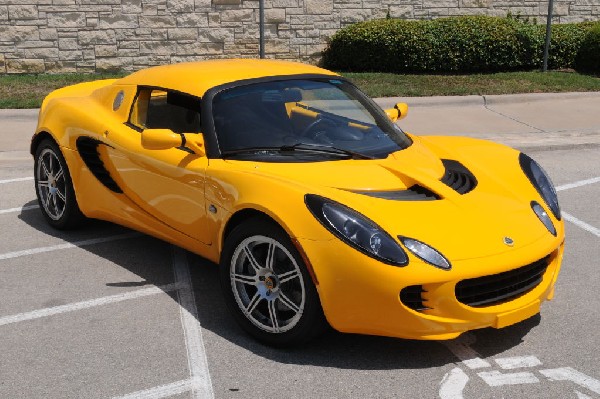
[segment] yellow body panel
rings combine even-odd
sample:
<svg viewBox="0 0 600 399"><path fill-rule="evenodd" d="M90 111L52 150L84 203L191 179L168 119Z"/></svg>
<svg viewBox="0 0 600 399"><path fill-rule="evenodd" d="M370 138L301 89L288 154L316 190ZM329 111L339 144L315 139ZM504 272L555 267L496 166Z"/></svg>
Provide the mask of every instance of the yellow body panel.
<svg viewBox="0 0 600 399"><path fill-rule="evenodd" d="M140 85L175 90L201 98L212 87L240 80L282 75L336 75L320 68L289 62L249 60L220 60L150 68L121 79L81 84L54 91L44 100L35 137L49 134L59 145L67 162L81 211L87 216L112 221L152 235L180 246L215 262L219 262L226 225L237 212L250 209L264 213L280 224L306 255L314 272L322 306L329 323L339 331L423 339L449 339L469 329L510 325L537 313L542 302L552 297L563 251L564 224L548 212L557 231L556 238L547 232L528 205L533 200L546 205L520 168L517 151L491 142L457 137L412 137L413 145L384 159L364 160L342 160L308 163L270 163L206 158L200 149L203 140L198 141L197 153L174 148L155 150L143 148L140 131L126 122L138 120L137 110L131 110ZM308 193L332 199L362 213L394 237L400 235L423 240L444 254L453 265L450 271L434 268L409 253L409 264L404 267L386 265L348 246L323 227L305 206L304 195ZM551 260L541 283L527 294L503 304L479 308L463 305L454 298L454 287L458 281L487 274L499 273L529 264L550 255ZM82 136L99 140L98 157L124 193L115 193L99 182L78 153L77 140ZM477 189L463 196L441 182L445 169L439 158L457 159L478 177ZM403 190L417 183L439 195L438 201L409 202L390 201L352 192ZM407 308L398 298L401 288L421 283L427 290L433 309L419 312ZM290 117L315 118L314 112L297 107L287 107ZM508 235L515 241L511 248L502 241Z"/></svg>

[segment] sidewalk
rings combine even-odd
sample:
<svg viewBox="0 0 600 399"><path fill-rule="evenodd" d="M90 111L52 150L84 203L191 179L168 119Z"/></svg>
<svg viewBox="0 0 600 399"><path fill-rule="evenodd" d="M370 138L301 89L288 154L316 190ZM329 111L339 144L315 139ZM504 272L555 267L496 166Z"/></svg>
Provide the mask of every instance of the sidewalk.
<svg viewBox="0 0 600 399"><path fill-rule="evenodd" d="M600 145L600 92L589 93L557 93L473 96L379 98L374 100L384 108L391 108L397 102L405 102L409 104L409 112L407 118L400 121L399 125L408 132L418 135L460 135L487 139L503 143L524 150L554 148L566 148L585 145ZM29 143L37 122L37 110L10 110L0 110L0 160L29 157L28 151Z"/></svg>
<svg viewBox="0 0 600 399"><path fill-rule="evenodd" d="M374 100L385 109L400 101L408 103L409 109L407 118L400 121L399 125L408 132L420 135L436 134L469 136L492 140L522 149L566 148L583 145L600 145L600 93L596 92L587 93L553 93L475 96L380 98Z"/></svg>

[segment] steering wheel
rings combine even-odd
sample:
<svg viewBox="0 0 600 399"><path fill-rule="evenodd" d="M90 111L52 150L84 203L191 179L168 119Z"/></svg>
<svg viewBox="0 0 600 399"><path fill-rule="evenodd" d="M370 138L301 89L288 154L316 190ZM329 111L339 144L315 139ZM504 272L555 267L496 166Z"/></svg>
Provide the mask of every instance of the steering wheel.
<svg viewBox="0 0 600 399"><path fill-rule="evenodd" d="M335 122L329 119L323 118L318 117L315 121L311 122L300 134L301 137L306 137L315 138L318 134L317 128L325 129L327 125L330 127L336 127L337 125ZM320 136L324 136L324 134Z"/></svg>

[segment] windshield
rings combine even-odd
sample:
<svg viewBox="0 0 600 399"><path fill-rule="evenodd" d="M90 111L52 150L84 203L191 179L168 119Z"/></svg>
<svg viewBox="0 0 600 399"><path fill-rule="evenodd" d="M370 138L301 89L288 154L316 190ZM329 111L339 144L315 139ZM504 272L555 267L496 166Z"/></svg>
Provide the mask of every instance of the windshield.
<svg viewBox="0 0 600 399"><path fill-rule="evenodd" d="M234 155L239 158L255 158L256 154L263 158L271 156L281 157L283 148L286 157L306 157L309 152L314 157L334 157L344 151L365 156L364 158L384 158L391 153L408 147L412 142L398 127L394 125L376 105L348 82L337 79L292 79L294 80L263 82L235 87L220 92L214 97L213 106L214 123L220 150L223 155ZM336 149L330 152L326 149Z"/></svg>

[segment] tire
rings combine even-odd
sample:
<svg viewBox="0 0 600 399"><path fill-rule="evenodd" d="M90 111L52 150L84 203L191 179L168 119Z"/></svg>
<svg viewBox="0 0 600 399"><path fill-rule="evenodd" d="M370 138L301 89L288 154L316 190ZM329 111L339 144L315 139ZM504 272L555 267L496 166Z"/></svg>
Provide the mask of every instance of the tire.
<svg viewBox="0 0 600 399"><path fill-rule="evenodd" d="M53 141L49 139L43 139L36 149L34 161L34 172L36 193L39 205L42 212L49 224L53 227L57 229L65 230L74 228L80 225L85 219L78 206L69 171L65 160L57 144Z"/></svg>
<svg viewBox="0 0 600 399"><path fill-rule="evenodd" d="M234 228L226 240L221 258L220 271L221 283L227 305L238 323L245 331L262 343L277 347L288 347L307 342L323 332L327 325L316 288L299 253L284 230L266 218L253 218Z"/></svg>

